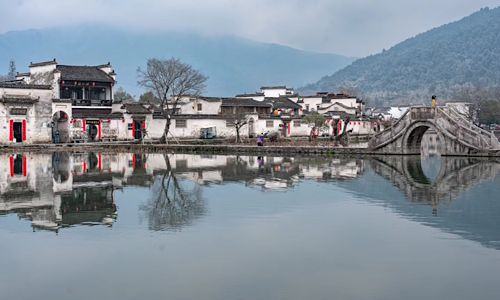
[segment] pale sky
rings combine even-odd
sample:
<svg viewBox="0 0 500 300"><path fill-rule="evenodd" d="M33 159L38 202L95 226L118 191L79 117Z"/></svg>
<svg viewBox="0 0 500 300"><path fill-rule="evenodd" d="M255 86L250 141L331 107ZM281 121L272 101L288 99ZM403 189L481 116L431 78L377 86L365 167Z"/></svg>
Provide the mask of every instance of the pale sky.
<svg viewBox="0 0 500 300"><path fill-rule="evenodd" d="M446 23L458 20L486 6L492 8L500 6L500 0L291 0L106 0L86 0L82 1L62 0L0 0L0 34L13 30L36 29L84 24L103 24L121 27L128 30L189 31L207 35L235 35L258 41L281 44L304 50L339 54L359 57L377 53L415 35Z"/></svg>

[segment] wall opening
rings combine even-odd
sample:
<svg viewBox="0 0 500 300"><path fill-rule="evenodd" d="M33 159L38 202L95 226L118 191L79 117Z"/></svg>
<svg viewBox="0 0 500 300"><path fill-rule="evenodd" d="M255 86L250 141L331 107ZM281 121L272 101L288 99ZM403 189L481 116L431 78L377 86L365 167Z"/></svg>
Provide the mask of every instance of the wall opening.
<svg viewBox="0 0 500 300"><path fill-rule="evenodd" d="M21 122L14 122L13 125L13 133L14 141L18 143L22 143L23 141L23 123Z"/></svg>

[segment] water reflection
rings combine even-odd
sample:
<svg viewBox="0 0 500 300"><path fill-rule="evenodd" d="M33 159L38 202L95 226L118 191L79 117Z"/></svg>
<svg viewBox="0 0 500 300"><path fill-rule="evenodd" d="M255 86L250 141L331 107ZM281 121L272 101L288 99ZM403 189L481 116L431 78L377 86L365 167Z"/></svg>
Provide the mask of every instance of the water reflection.
<svg viewBox="0 0 500 300"><path fill-rule="evenodd" d="M444 201L450 201L458 197L465 191L486 180L493 179L500 171L500 159L494 159L455 157L440 157L439 160L440 165L439 172L433 180L426 175L422 167L422 160L420 156L387 156L374 158L370 160L371 166L375 173L390 181L403 192L410 201L415 202L421 202L435 205L435 202ZM435 167L437 159L436 158L425 162L427 165L431 164L432 173L437 173Z"/></svg>
<svg viewBox="0 0 500 300"><path fill-rule="evenodd" d="M293 190L299 182L311 180L326 185L342 182L345 189L352 189L359 177L366 176L368 168L400 190L411 203L419 203L432 207L432 215L438 215L440 205L450 202L481 183L493 179L500 171L499 159L433 157L423 163L420 157L410 156L386 156L367 159L327 157L263 157L228 155L166 155L162 154L54 153L48 154L0 155L0 215L16 214L22 219L30 221L33 230L40 229L55 231L64 228L83 225L90 226L98 225L111 227L117 219L119 212L115 204L115 191L122 191L124 187L144 187L149 189L148 195L140 205L140 210L146 218L149 230L178 230L205 215L208 209L206 201L203 197L203 186L228 184L232 182L244 184L248 188L258 189L264 192ZM365 191L359 187L354 189L369 199L378 187Z"/></svg>
<svg viewBox="0 0 500 300"><path fill-rule="evenodd" d="M148 219L148 228L155 231L162 230L175 230L188 225L195 219L204 215L206 208L204 199L202 197L202 190L199 185L193 184L189 187L185 182L181 182L175 172L173 172L169 155L164 155L166 166L166 171L153 182L151 190L151 196L146 205L141 205L140 209L145 212Z"/></svg>

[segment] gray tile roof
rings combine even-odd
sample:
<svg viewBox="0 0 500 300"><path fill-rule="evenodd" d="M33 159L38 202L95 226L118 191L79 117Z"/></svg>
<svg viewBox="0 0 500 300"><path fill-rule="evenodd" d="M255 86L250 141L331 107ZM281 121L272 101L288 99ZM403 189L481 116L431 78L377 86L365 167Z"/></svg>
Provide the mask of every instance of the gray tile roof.
<svg viewBox="0 0 500 300"><path fill-rule="evenodd" d="M35 63L30 62L32 63L30 63L30 67L36 67L50 65L57 64L56 59L55 59L51 61L50 61Z"/></svg>
<svg viewBox="0 0 500 300"><path fill-rule="evenodd" d="M288 88L285 86L263 86L262 85L261 90L266 89L290 89L292 88Z"/></svg>
<svg viewBox="0 0 500 300"><path fill-rule="evenodd" d="M5 83L0 82L0 88L7 88L26 89L44 89L48 90L52 89L52 86L48 85L39 85L29 84L25 84L21 82L3 82Z"/></svg>
<svg viewBox="0 0 500 300"><path fill-rule="evenodd" d="M74 81L89 81L100 82L113 83L115 82L112 77L98 67L94 66L77 66L57 65L57 70L61 72L61 80Z"/></svg>
<svg viewBox="0 0 500 300"><path fill-rule="evenodd" d="M145 107L144 106L143 104L134 104L128 103L130 104L124 104L121 108L126 110L128 114L152 114L152 112Z"/></svg>
<svg viewBox="0 0 500 300"><path fill-rule="evenodd" d="M4 98L0 98L0 102L5 103L16 103L29 104L33 104L39 101L38 99L34 99L25 97L2 97Z"/></svg>
<svg viewBox="0 0 500 300"><path fill-rule="evenodd" d="M335 102L330 105L326 107L322 108L319 109L321 110L325 110L335 105L337 105L346 109L357 109L354 107L350 107L338 102Z"/></svg>
<svg viewBox="0 0 500 300"><path fill-rule="evenodd" d="M222 99L227 99L229 98L214 97L210 97L200 96L197 98L208 102L221 102L224 100Z"/></svg>
<svg viewBox="0 0 500 300"><path fill-rule="evenodd" d="M244 93L246 94L239 94L234 97L259 97L264 96L264 93L260 93L248 94Z"/></svg>
<svg viewBox="0 0 500 300"><path fill-rule="evenodd" d="M285 108L298 109L302 108L302 106L289 99L285 97L281 97L277 98L266 98L264 101L268 103L272 104L273 108Z"/></svg>
<svg viewBox="0 0 500 300"><path fill-rule="evenodd" d="M233 106L240 107L271 107L271 104L261 101L254 100L252 99L232 98L226 98L222 100L222 107L235 107Z"/></svg>

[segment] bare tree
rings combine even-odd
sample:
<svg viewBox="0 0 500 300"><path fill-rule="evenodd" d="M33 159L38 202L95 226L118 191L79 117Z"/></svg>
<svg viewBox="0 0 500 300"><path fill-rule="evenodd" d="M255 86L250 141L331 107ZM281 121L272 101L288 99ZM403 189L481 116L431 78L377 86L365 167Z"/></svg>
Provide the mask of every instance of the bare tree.
<svg viewBox="0 0 500 300"><path fill-rule="evenodd" d="M172 58L167 60L165 59L152 58L147 60L147 69L143 71L140 67L137 69L138 85L143 87L147 90L153 92L160 101L159 106L163 116L167 119L161 142L167 143L167 136L170 130L171 122L171 115L176 113L178 104L182 96L188 94L192 96L199 96L206 86L205 82L209 79L198 70L194 69L191 65L183 63L178 59Z"/></svg>
<svg viewBox="0 0 500 300"><path fill-rule="evenodd" d="M338 88L339 92L350 96L356 96L358 92L356 88L353 86L349 84L344 84L346 85L340 85Z"/></svg>
<svg viewBox="0 0 500 300"><path fill-rule="evenodd" d="M368 106L370 101L371 101L371 98L368 93L362 92L352 85L346 84L348 85L341 85L337 88L340 92L349 96L352 96L364 101L365 105Z"/></svg>
<svg viewBox="0 0 500 300"><path fill-rule="evenodd" d="M466 118L473 121L475 125L480 126L477 122L482 109L485 103L495 99L496 95L499 92L494 89L485 86L468 84L462 86L460 90L453 95L453 102L459 102L466 103L467 109L459 110L456 111Z"/></svg>
<svg viewBox="0 0 500 300"><path fill-rule="evenodd" d="M226 120L228 123L235 127L236 135L236 143L240 143L241 141L240 135L240 131L242 127L248 124L250 119L247 114L244 107L236 107L233 114L229 116Z"/></svg>

